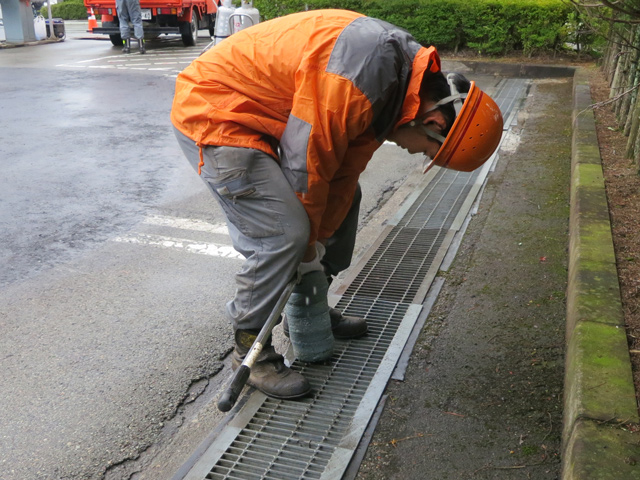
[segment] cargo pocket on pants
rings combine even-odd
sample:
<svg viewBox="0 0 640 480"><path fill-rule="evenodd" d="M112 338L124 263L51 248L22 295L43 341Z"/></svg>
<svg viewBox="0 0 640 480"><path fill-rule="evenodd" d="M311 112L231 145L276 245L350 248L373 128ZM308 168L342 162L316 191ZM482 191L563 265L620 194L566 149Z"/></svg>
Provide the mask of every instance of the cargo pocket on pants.
<svg viewBox="0 0 640 480"><path fill-rule="evenodd" d="M243 234L252 238L258 238L274 236L283 234L284 230L277 215L271 207L269 202L257 190L248 177L245 169L234 169L214 178L205 179L218 199L229 221Z"/></svg>

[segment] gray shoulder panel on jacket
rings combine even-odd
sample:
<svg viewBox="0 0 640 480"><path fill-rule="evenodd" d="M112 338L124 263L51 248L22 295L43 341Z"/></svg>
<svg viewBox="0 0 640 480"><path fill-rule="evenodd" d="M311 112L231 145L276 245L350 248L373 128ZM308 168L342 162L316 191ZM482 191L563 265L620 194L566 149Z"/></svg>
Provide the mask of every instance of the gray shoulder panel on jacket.
<svg viewBox="0 0 640 480"><path fill-rule="evenodd" d="M337 40L328 63L327 71L348 78L369 100L373 109L373 121L372 126L378 140L384 139L394 124L400 112L408 86L411 74L413 60L420 46L408 32L384 21L367 17L360 17L346 27Z"/></svg>
<svg viewBox="0 0 640 480"><path fill-rule="evenodd" d="M291 114L288 119L286 127L280 142L280 148L281 168L289 183L297 193L307 193L308 189L307 152L311 129L311 125L295 116Z"/></svg>

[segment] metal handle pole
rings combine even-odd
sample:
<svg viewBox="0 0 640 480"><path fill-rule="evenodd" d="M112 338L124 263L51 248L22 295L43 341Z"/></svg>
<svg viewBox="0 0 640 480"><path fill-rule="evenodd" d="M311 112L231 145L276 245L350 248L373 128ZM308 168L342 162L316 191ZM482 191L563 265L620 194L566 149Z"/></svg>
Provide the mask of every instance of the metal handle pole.
<svg viewBox="0 0 640 480"><path fill-rule="evenodd" d="M236 402L250 374L251 369L262 350L266 342L269 338L273 329L277 324L281 314L295 286L300 281L297 274L286 286L269 317L259 333L239 368L235 372L232 380L229 386L219 399L217 405L219 410L223 412L229 411Z"/></svg>

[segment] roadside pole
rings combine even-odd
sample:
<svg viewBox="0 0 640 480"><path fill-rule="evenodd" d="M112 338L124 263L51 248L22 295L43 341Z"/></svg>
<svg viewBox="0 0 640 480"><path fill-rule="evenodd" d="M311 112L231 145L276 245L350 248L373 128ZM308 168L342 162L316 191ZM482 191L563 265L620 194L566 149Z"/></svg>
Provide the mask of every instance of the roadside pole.
<svg viewBox="0 0 640 480"><path fill-rule="evenodd" d="M51 0L48 0L47 3L48 10L49 26L49 39L53 39L55 38L54 27L51 8Z"/></svg>

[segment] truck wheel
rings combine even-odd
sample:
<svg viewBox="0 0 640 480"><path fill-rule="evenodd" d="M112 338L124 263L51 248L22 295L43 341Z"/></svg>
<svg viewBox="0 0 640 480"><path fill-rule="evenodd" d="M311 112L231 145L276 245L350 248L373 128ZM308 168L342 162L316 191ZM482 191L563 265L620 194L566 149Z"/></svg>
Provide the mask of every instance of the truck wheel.
<svg viewBox="0 0 640 480"><path fill-rule="evenodd" d="M120 34L110 34L109 37L111 41L111 43L115 46L120 46L120 48L123 44L122 38Z"/></svg>
<svg viewBox="0 0 640 480"><path fill-rule="evenodd" d="M183 44L186 46L195 46L197 42L198 24L198 20L195 11L192 15L192 18L191 22L181 22L180 27L182 38Z"/></svg>

